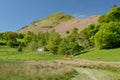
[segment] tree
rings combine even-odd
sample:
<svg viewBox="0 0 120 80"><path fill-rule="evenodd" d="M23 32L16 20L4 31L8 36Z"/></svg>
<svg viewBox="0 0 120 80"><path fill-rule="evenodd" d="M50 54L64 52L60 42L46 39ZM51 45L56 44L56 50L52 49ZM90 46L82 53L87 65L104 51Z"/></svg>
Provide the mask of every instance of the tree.
<svg viewBox="0 0 120 80"><path fill-rule="evenodd" d="M19 45L18 48L18 52L21 52L22 50L22 46Z"/></svg>
<svg viewBox="0 0 120 80"><path fill-rule="evenodd" d="M61 55L68 55L69 53L68 49L69 47L65 39L63 38L60 43L59 47L58 48L58 52L57 53Z"/></svg>
<svg viewBox="0 0 120 80"><path fill-rule="evenodd" d="M71 33L67 36L68 39L72 41L76 41L77 42L79 37L77 36L79 36L78 32L78 28L73 28Z"/></svg>
<svg viewBox="0 0 120 80"><path fill-rule="evenodd" d="M84 48L77 43L77 42L72 41L68 42L70 41L66 39L68 38L63 38L59 46L58 50L58 54L67 55L75 55L79 53L80 54L83 49Z"/></svg>
<svg viewBox="0 0 120 80"><path fill-rule="evenodd" d="M79 43L79 38L78 29L77 28L73 28L72 32L65 38L63 38L59 46L58 50L58 54L72 55L77 55L75 54L81 53L81 52L83 49L82 45L81 47Z"/></svg>
<svg viewBox="0 0 120 80"><path fill-rule="evenodd" d="M59 43L60 45L61 38L59 34L54 31L56 30L52 30L51 32L50 30L49 37L46 47L48 50L54 54L57 54L58 48Z"/></svg>
<svg viewBox="0 0 120 80"><path fill-rule="evenodd" d="M87 28L83 29L79 34L80 36L80 40L85 39L89 40L87 41L88 45L93 46L95 45L94 40L94 36L99 30L99 26L100 28L101 24L96 25L94 24L90 24ZM86 43L86 42L85 41L85 43ZM84 45L83 44L83 46L84 46Z"/></svg>
<svg viewBox="0 0 120 80"><path fill-rule="evenodd" d="M41 47L46 46L48 40L49 34L48 32L42 33L43 32L39 32L37 36L38 40L37 39L38 45L38 47Z"/></svg>
<svg viewBox="0 0 120 80"><path fill-rule="evenodd" d="M14 32L5 32L3 35L4 40L9 41L15 41L18 36L18 34Z"/></svg>
<svg viewBox="0 0 120 80"><path fill-rule="evenodd" d="M18 34L14 32L7 32L3 33L3 36L2 36L4 40L5 40L7 45L11 47L18 46L18 44L16 38L18 38Z"/></svg>
<svg viewBox="0 0 120 80"><path fill-rule="evenodd" d="M38 47L36 42L35 41L31 41L29 44L28 42L27 49L31 51L35 51Z"/></svg>
<svg viewBox="0 0 120 80"><path fill-rule="evenodd" d="M119 22L120 20L120 7L116 7L118 6L114 7L110 10L109 11L108 13L101 16L100 16L98 21L101 23L108 23L112 21L113 22Z"/></svg>
<svg viewBox="0 0 120 80"><path fill-rule="evenodd" d="M44 45L44 40L42 39L41 38L38 42L38 47L42 47L46 45Z"/></svg>
<svg viewBox="0 0 120 80"><path fill-rule="evenodd" d="M25 34L24 39L24 41L26 45L30 42L32 41L33 33L31 32L27 32L27 34Z"/></svg>
<svg viewBox="0 0 120 80"><path fill-rule="evenodd" d="M18 33L18 38L23 39L24 38L24 34Z"/></svg>
<svg viewBox="0 0 120 80"><path fill-rule="evenodd" d="M95 43L96 47L101 48L99 49L104 49L113 48L120 47L120 23L114 22L109 22L111 23L107 23L102 26L101 27L101 28L95 36Z"/></svg>

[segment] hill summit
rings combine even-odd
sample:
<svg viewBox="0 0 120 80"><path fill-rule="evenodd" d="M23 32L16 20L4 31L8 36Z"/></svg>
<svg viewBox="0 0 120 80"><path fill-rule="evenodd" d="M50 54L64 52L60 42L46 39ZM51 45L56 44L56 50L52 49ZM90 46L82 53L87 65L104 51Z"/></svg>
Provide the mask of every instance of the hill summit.
<svg viewBox="0 0 120 80"><path fill-rule="evenodd" d="M23 27L16 32L20 33L24 33L24 34L28 32L29 31L36 33L41 32L45 32L55 29L55 31L61 34L63 34L67 31L71 31L74 27L76 27L80 29L87 26L92 23L97 23L98 17L99 16L94 16L84 19L79 19L72 16L68 14L66 14L59 12L60 13L56 13L51 15L46 18L42 19L44 20L39 20L35 21L29 25Z"/></svg>

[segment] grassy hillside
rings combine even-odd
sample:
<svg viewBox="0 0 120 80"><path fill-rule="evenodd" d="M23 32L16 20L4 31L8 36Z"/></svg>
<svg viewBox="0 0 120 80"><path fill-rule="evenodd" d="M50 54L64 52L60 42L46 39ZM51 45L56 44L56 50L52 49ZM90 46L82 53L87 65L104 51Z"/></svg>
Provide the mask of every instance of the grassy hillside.
<svg viewBox="0 0 120 80"><path fill-rule="evenodd" d="M80 58L92 60L103 61L120 61L120 48L116 48L118 49L101 49L103 50L94 49L86 53L79 55Z"/></svg>
<svg viewBox="0 0 120 80"><path fill-rule="evenodd" d="M41 32L45 32L49 31L53 29L55 29L55 31L61 34L63 34L64 32L64 35L66 31L70 31L75 27L76 27L81 30L82 29L92 23L97 23L98 17L100 16L92 16L88 18L83 19L79 19L67 14L61 13L55 13L57 14L53 14L42 20L39 20L35 21L29 25L23 27L16 32L21 33L27 33L29 31L36 33Z"/></svg>
<svg viewBox="0 0 120 80"><path fill-rule="evenodd" d="M25 26L16 32L25 33L28 31L31 31L36 33L40 31L42 31L43 32L53 28L57 25L61 23L62 22L64 22L74 18L73 16L67 14L61 13L60 12L58 13L53 14L42 20L38 20L33 22L32 24Z"/></svg>
<svg viewBox="0 0 120 80"><path fill-rule="evenodd" d="M56 25L60 23L71 19L74 18L74 17L67 14L61 13L56 13L54 14L53 14L42 20L40 20L33 22L34 25L39 27L46 28L52 28L56 26Z"/></svg>

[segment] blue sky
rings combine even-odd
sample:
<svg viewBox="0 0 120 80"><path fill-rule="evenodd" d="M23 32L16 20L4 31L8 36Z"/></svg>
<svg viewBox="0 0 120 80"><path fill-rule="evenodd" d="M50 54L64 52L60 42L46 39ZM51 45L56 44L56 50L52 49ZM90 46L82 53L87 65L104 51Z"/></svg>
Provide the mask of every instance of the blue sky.
<svg viewBox="0 0 120 80"><path fill-rule="evenodd" d="M15 31L26 25L27 25L33 22L33 21L42 19L50 15L51 14L58 12L61 12L66 13L72 15L76 17L80 17L82 18L87 17L93 15L97 15L106 13L113 5L119 5L120 7L120 0L0 0L0 32L11 31Z"/></svg>

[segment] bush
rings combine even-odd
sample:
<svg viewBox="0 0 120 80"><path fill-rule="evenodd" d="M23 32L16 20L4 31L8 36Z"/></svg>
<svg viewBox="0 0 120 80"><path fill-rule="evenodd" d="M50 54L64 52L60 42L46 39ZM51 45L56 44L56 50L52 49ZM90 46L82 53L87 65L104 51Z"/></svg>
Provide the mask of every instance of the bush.
<svg viewBox="0 0 120 80"><path fill-rule="evenodd" d="M18 46L17 42L15 41L8 41L7 44L9 47L14 47Z"/></svg>
<svg viewBox="0 0 120 80"><path fill-rule="evenodd" d="M36 42L34 41L30 41L32 42L28 43L27 48L28 50L33 51L37 49L38 47Z"/></svg>
<svg viewBox="0 0 120 80"><path fill-rule="evenodd" d="M22 46L19 46L18 48L18 52L21 52L22 50Z"/></svg>

